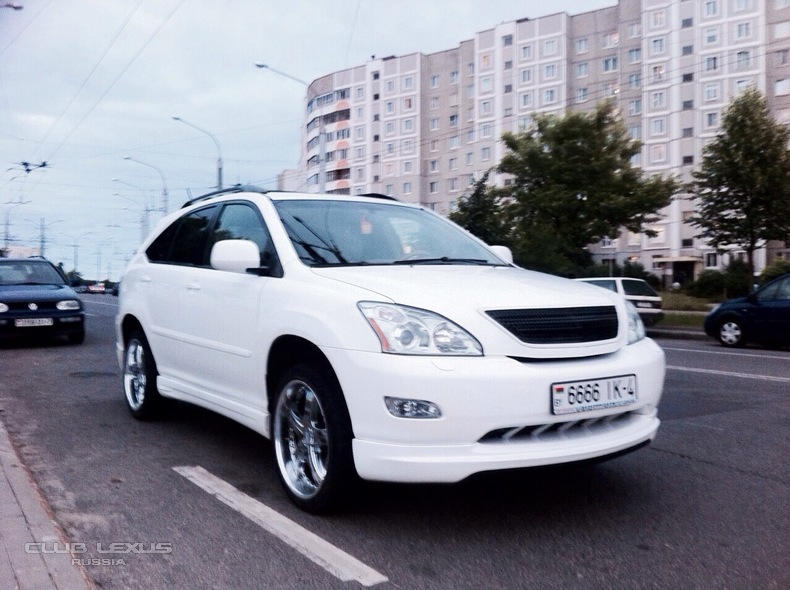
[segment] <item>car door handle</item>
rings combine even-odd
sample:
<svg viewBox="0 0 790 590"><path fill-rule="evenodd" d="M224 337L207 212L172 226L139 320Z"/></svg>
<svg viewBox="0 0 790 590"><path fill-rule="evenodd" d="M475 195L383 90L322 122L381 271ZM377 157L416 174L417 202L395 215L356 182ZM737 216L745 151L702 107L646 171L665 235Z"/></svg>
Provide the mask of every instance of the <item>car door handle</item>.
<svg viewBox="0 0 790 590"><path fill-rule="evenodd" d="M186 285L186 289L192 291L197 291L201 289L200 285L196 283L189 283Z"/></svg>

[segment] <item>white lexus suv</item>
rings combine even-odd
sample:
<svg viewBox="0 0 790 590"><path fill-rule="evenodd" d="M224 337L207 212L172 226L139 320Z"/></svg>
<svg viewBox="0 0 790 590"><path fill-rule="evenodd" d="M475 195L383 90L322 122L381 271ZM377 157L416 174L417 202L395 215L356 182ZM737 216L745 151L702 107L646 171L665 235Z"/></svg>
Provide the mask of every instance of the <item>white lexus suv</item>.
<svg viewBox="0 0 790 590"><path fill-rule="evenodd" d="M236 187L197 198L163 220L129 263L121 282L117 328L117 349L126 401L134 418L155 418L166 397L190 402L225 415L271 439L279 477L290 500L307 511L320 512L338 506L359 479L398 482L456 482L478 472L580 461L618 455L649 443L656 436L665 369L664 353L646 334L635 309L620 296L597 287L514 267L506 248L488 246L454 224L424 208L375 195L353 196L269 192L251 187Z"/></svg>

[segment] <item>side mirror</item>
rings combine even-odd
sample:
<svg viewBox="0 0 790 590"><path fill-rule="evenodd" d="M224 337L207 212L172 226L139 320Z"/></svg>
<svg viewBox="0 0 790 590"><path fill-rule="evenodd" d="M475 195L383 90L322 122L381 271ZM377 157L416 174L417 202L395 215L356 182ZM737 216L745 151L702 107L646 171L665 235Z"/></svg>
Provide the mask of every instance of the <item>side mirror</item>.
<svg viewBox="0 0 790 590"><path fill-rule="evenodd" d="M513 258L511 250L508 247L500 245L496 245L494 246L490 246L491 250L500 258L509 264L513 264Z"/></svg>
<svg viewBox="0 0 790 590"><path fill-rule="evenodd" d="M248 269L258 269L260 266L260 255L258 247L254 242L247 240L231 239L233 240L223 240L215 243L212 248L210 256L210 264L215 269L223 271L241 273L247 273Z"/></svg>

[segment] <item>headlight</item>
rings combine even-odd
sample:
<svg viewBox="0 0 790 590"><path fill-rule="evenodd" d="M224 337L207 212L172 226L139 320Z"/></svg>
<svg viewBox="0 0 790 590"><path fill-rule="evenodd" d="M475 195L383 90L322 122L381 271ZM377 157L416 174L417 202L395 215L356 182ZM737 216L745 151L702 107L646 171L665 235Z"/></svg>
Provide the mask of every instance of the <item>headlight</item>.
<svg viewBox="0 0 790 590"><path fill-rule="evenodd" d="M635 307L631 302L625 300L628 316L628 343L631 344L639 341L646 336L644 325Z"/></svg>
<svg viewBox="0 0 790 590"><path fill-rule="evenodd" d="M56 308L61 311L72 310L77 310L81 309L80 303L75 300L63 300L65 301L60 301L56 304Z"/></svg>
<svg viewBox="0 0 790 590"><path fill-rule="evenodd" d="M5 304L0 302L0 313L7 312L9 309L8 305Z"/></svg>
<svg viewBox="0 0 790 590"><path fill-rule="evenodd" d="M358 303L359 308L380 340L382 352L396 354L435 355L461 355L482 356L482 346L473 336L457 325L443 317L430 311L399 305L363 301Z"/></svg>

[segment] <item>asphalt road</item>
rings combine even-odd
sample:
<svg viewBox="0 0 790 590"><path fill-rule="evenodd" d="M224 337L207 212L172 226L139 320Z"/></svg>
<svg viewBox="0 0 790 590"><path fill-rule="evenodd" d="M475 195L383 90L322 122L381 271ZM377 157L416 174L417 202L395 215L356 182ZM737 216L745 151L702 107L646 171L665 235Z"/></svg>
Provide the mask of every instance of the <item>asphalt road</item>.
<svg viewBox="0 0 790 590"><path fill-rule="evenodd" d="M105 559L104 564L85 567L99 588L216 588L339 589L364 587L411 589L687 588L769 589L790 587L790 490L788 426L790 415L790 351L753 348L730 352L712 341L661 340L669 367L660 415L664 421L654 444L637 452L596 466L551 468L481 475L453 486L369 484L347 513L318 518L299 511L286 500L276 480L269 442L243 427L199 409L179 403L166 421L136 423L125 408L114 350L113 318L117 301L109 295L87 295L88 331L84 345L18 343L0 347L0 417L60 522L85 559Z"/></svg>

